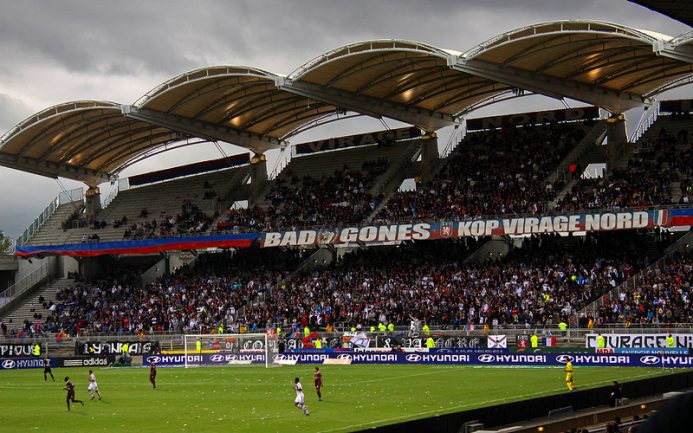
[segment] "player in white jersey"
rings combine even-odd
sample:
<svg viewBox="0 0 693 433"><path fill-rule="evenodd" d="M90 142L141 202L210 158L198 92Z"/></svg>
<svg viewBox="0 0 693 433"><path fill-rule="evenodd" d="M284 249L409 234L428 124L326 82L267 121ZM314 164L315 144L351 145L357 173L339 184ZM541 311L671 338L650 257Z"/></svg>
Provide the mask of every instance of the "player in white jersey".
<svg viewBox="0 0 693 433"><path fill-rule="evenodd" d="M88 376L89 383L88 390L90 397L91 395L91 400L94 400L96 394L97 396L98 394L98 399L101 401L102 397L99 391L95 376L92 370L89 370L89 378Z"/></svg>
<svg viewBox="0 0 693 433"><path fill-rule="evenodd" d="M295 379L295 392L296 390L295 406L303 411L306 416L310 416L308 410L304 402L304 395L300 381L297 376Z"/></svg>

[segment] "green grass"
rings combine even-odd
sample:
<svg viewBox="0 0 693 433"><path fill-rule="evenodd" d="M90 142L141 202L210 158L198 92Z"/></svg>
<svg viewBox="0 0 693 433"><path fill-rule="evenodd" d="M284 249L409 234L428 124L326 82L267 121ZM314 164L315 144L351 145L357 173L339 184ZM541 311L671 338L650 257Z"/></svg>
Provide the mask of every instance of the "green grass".
<svg viewBox="0 0 693 433"><path fill-rule="evenodd" d="M146 369L95 369L103 401L88 401L86 368L55 369L56 382L43 383L42 370L0 371L0 432L55 432L84 433L123 431L143 433L180 432L346 432L418 418L507 402L565 392L564 374L560 368L507 368L410 365L394 366L321 366L325 382L323 401L319 402L312 386L312 365L265 369L260 367L158 368L157 390L152 390ZM579 389L606 385L615 379L623 382L665 374L660 368L606 368L576 368L575 377ZM84 408L78 405L69 413L65 413L64 375L70 375L77 387L76 398L85 400ZM296 375L301 378L311 416L307 417L294 406L293 379Z"/></svg>

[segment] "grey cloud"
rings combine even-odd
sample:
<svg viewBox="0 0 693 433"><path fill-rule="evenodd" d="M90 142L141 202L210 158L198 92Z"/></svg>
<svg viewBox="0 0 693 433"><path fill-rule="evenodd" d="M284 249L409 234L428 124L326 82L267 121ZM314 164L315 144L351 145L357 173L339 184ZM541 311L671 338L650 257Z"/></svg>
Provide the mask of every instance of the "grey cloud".
<svg viewBox="0 0 693 433"><path fill-rule="evenodd" d="M19 120L27 117L32 114L33 111L30 107L20 100L0 92L0 136L19 122Z"/></svg>
<svg viewBox="0 0 693 433"><path fill-rule="evenodd" d="M53 1L23 0L3 2L0 20L0 131L5 131L32 112L68 100L102 98L129 103L133 94L141 95L164 79L192 69L217 64L247 65L285 74L318 55L348 43L377 38L397 38L414 40L445 48L464 51L498 34L529 24L558 19L583 18L615 22L674 35L689 30L685 25L624 0L336 0L181 0L159 1L123 0L69 0ZM60 191L55 181L0 167L0 228L14 236ZM172 153L163 158L149 161L131 169L136 172L189 162L185 157ZM59 88L69 84L54 77L59 76L70 82L71 87L53 97L45 97L26 76L39 77L48 86ZM323 135L336 136L341 125L333 124ZM28 108L43 100L46 106ZM95 76L96 80L83 80L86 75ZM34 103L18 97L19 92Z"/></svg>
<svg viewBox="0 0 693 433"><path fill-rule="evenodd" d="M463 50L497 34L516 27L550 19L585 18L632 22L636 25L652 24L652 31L681 30L685 26L633 4L611 0L561 1L539 0L447 1L390 0L374 2L362 0L329 2L318 0L286 1L270 0L238 1L207 0L199 1L78 1L42 2L30 0L5 4L0 19L0 50L11 53L35 53L72 71L91 71L104 74L140 74L150 72L174 74L202 66L207 62L241 64L254 60L269 65L277 65L267 57L282 59L281 72L287 72L316 55L346 43L378 37L397 37L439 44L448 48ZM283 64L285 59L293 60L290 65Z"/></svg>

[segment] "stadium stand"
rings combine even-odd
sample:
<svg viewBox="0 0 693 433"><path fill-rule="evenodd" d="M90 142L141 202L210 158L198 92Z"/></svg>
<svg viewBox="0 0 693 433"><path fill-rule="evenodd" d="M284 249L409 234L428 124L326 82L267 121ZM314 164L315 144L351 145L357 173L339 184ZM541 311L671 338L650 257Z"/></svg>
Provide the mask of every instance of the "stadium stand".
<svg viewBox="0 0 693 433"><path fill-rule="evenodd" d="M444 166L431 182L418 184L416 192L399 192L393 195L375 218L373 222L410 221L432 219L454 219L503 214L536 214L547 210L547 204L562 187L560 181L555 183L545 181L577 143L585 136L582 126L576 123L559 125L512 127L483 132L469 133L463 142L449 158Z"/></svg>
<svg viewBox="0 0 693 433"><path fill-rule="evenodd" d="M52 332L62 329L69 334L161 332L186 332L198 329L209 332L223 322L225 329L259 329L277 324L285 329L306 325L323 330L327 323L345 326L388 324L407 325L413 316L434 326L457 329L469 324L480 326L488 322L492 327L520 325L549 326L570 318L590 303L630 278L659 256L670 237L659 238L647 233L637 236L619 232L594 234L583 238L565 238L549 235L528 238L501 260L474 265L462 265L463 259L486 239L461 241L449 240L403 244L395 247L377 247L355 250L328 268L290 275L306 255L300 250L243 250L233 253L201 255L192 268L185 267L177 273L142 287L135 277L103 278L93 282L76 281L56 292L54 299L47 293L42 295L47 306L42 328ZM678 265L655 274L668 276L667 292L673 287L685 289L690 286L690 277L681 277L681 273L692 270L689 255L678 261ZM650 285L644 284L637 291L654 306L661 303L642 291ZM666 293L678 307L683 307L684 293L674 296ZM676 309L668 320L689 318ZM663 322L661 315L654 315L648 322ZM632 308L620 303L627 316ZM654 251L654 257L645 256L642 251ZM606 313L600 321L608 322ZM644 311L636 317L648 316Z"/></svg>
<svg viewBox="0 0 693 433"><path fill-rule="evenodd" d="M51 218L51 224L37 232L27 245L41 245L178 236L199 233L223 233L340 226L344 224L403 222L431 219L451 219L513 214L541 214L549 211L606 210L673 204L688 204L693 196L692 155L689 139L693 122L685 117L661 116L641 139L607 168L603 179L564 179L556 175L558 167L568 167L568 156L591 128L603 130L603 126L589 121L517 127L470 132L450 157L441 160L429 175L431 181L423 181L421 165L413 162L420 148L416 140L388 146L375 145L295 157L276 179L267 183L254 200L245 184L250 169L246 166L148 185L120 192L113 202L89 222L80 212L66 216L75 205L68 204ZM418 171L417 191L392 192L413 169ZM253 203L248 209L232 207L233 202L250 198ZM407 163L393 171L393 162L401 160ZM64 225L65 233L53 229L55 225ZM668 170L668 177L656 175L662 170Z"/></svg>
<svg viewBox="0 0 693 433"><path fill-rule="evenodd" d="M436 326L458 328L466 324L521 325L549 325L578 316L586 320L585 308L661 256L665 245L674 239L655 231L634 236L616 233L589 234L585 237L536 236L521 241L499 262L463 263L485 244L486 238L420 243L353 251L324 269L304 270L301 262L312 252L237 252L227 269L205 270L205 263L223 255L202 255L195 267L143 287L134 274L123 287L128 294L142 287L152 298L137 300L146 305L156 298L157 308L127 322L75 321L76 316L91 317L95 312L73 308L98 299L122 312L134 306L123 304L121 289L109 292L115 283L104 278L93 283L75 282L69 290L59 290L54 301L57 314L41 314L51 331L88 332L181 331L199 326L209 330L224 319L232 328L260 328L276 323L284 326L307 323L321 328L328 322L369 325L382 320L404 326L413 314ZM249 209L220 210L252 193L244 185L250 167L244 166L147 185L121 192L87 227L68 228L85 223L79 206L73 203L59 209L44 230L55 234L55 226L61 219L65 228L64 242L153 238L202 233L258 231L353 225L366 221L378 222L468 218L497 214L546 213L564 183L556 169L566 165L567 157L593 127L602 131L604 126L587 121L506 127L469 133L455 152L438 164L430 181L413 192L387 193L413 169L423 169L415 161L420 146L415 140L386 145L374 145L294 157L284 171L257 193L259 197ZM674 115L661 117L638 142L603 179L570 179L570 192L558 202L557 210L608 209L685 202L690 198L690 119ZM670 313L653 311L654 299L636 313L625 297L620 303L601 307L595 319L599 324L621 321L644 323L669 321L689 316L680 312L681 298L674 299L680 309ZM194 297L186 307L191 313L207 302L221 309L219 314L195 315L193 323L166 315L171 288L205 287L209 280L217 283L205 302ZM239 291L225 292L218 285L228 280L240 281ZM36 317L25 312L11 319L14 325ZM675 275L688 269L688 258L668 273ZM389 172L394 161L405 161L394 176ZM261 268L262 259L276 264L269 271ZM40 230L31 243L47 242ZM614 186L628 187L628 201ZM651 174L663 170L672 174L666 179ZM246 253L255 258L253 263L244 260ZM214 297L232 296L228 303Z"/></svg>
<svg viewBox="0 0 693 433"><path fill-rule="evenodd" d="M693 319L693 312L690 305L690 294L693 287L693 253L689 252L669 258L661 265L646 269L634 276L634 285L626 285L624 290L620 291L617 299L607 302L599 309L596 320L598 324L624 323L630 325L661 323L690 323Z"/></svg>
<svg viewBox="0 0 693 433"><path fill-rule="evenodd" d="M247 300L270 285L276 285L301 258L299 250L273 251L240 251L233 253L202 255L196 262L194 269L183 268L175 275L163 278L153 284L142 287L136 273L121 273L117 276L103 277L91 282L81 279L61 285L54 298L48 300L47 314L42 328L51 334L61 330L70 335L117 334L134 334L144 332L193 332L202 330L209 332L223 322L236 323L234 316Z"/></svg>
<svg viewBox="0 0 693 433"><path fill-rule="evenodd" d="M65 243L77 243L88 240L96 235L100 241L161 237L197 232L206 232L223 205L228 205L230 191L241 189L249 167L243 166L144 186L120 192L109 206L103 210L91 221L86 221L83 217L73 222L74 226L84 225L84 227L68 228L66 232ZM36 240L32 238L31 245L39 245Z"/></svg>
<svg viewBox="0 0 693 433"><path fill-rule="evenodd" d="M631 153L624 155L612 169L608 169L603 178L577 180L556 205L555 209L559 211L569 211L591 209L607 209L642 208L656 205L679 204L690 203L691 167L693 163L693 149L688 140L689 133L693 130L693 121L673 119L669 116L662 116L631 149Z"/></svg>
<svg viewBox="0 0 693 433"><path fill-rule="evenodd" d="M1 138L2 164L49 176L68 176L89 186L86 202L61 205L25 245L70 244L220 234L324 228L433 220L468 220L501 215L545 215L552 212L605 211L690 203L693 198L693 125L687 111L660 117L635 145L628 144L622 111L652 103L657 92L690 76L689 36L674 38L607 23L577 20L530 26L506 33L463 54L402 40L372 41L341 48L306 64L287 77L248 68L222 67L191 71L164 83L130 106L86 100L53 107L30 118ZM262 241L247 235L245 250L185 251L195 262L175 271L165 250L147 275L135 266L108 272L97 260L69 265L91 270L89 279L71 273L26 296L27 302L3 314L3 334L12 339L42 337L125 336L169 333L180 341L181 333L254 332L277 326L299 336L303 327L359 330L389 323L401 328L419 320L441 331L472 331L475 326L535 333L565 321L584 329L615 324L626 326L670 325L693 320L690 305L693 264L691 251L672 255L671 245L681 236L658 228L570 235L494 236L509 251L485 256L489 236L421 242L387 240L394 245L378 246L356 242L340 250L329 244L312 250L259 247ZM277 178L267 181L265 150L289 149L285 140L333 115L346 114L340 102L353 111L416 125L418 140L381 143L294 157ZM455 125L474 108L506 93L524 94L525 90L592 103L594 116L579 121L512 124L469 132L449 158L438 160L435 130ZM99 211L97 185L163 146L196 137L237 143L252 151L237 161L240 167L198 174L201 167L140 175L137 187L121 192L106 208ZM622 418L606 423L583 423L583 432L620 431ZM579 178L587 163L607 163L604 179ZM80 137L106 118L110 119L97 146ZM417 191L394 192L403 179L416 176ZM61 125L77 113L71 136L62 137ZM599 120L598 105L614 115ZM157 279L153 275L159 262L167 268ZM245 115L241 116L221 106L228 102ZM36 261L55 251L37 251ZM396 66L386 72L379 69L385 62ZM111 127L141 133L115 133ZM234 101L234 93L252 98ZM76 255L99 252L75 249ZM600 146L608 131L610 144ZM319 262L318 253L330 258Z"/></svg>
<svg viewBox="0 0 693 433"><path fill-rule="evenodd" d="M3 317L3 321L8 333L4 337L33 336L45 335L46 328L45 324L48 319L57 306L57 293L71 286L75 281L70 278L63 278L52 282L43 287L22 303Z"/></svg>
<svg viewBox="0 0 693 433"><path fill-rule="evenodd" d="M378 178L386 172L389 163L408 151L412 143L406 142L401 144L368 146L368 149L349 149L293 158L277 179L270 183L264 197L248 209L229 209L216 224L217 231L241 232L246 231L270 231L305 228L318 226L333 227L345 224L358 224L375 209L382 199L376 188Z"/></svg>

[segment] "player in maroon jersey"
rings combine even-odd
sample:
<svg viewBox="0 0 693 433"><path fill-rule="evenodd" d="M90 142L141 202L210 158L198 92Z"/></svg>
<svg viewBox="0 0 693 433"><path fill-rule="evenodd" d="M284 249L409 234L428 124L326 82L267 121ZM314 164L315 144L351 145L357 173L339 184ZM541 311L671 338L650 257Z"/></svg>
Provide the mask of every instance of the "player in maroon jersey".
<svg viewBox="0 0 693 433"><path fill-rule="evenodd" d="M81 403L82 406L84 406L84 402L80 400L75 400L75 394L74 385L67 375L64 380L67 386L63 389L67 391L67 396L66 400L67 408L66 412L70 412L70 402L77 403Z"/></svg>
<svg viewBox="0 0 693 433"><path fill-rule="evenodd" d="M318 400L320 401L322 400L321 391L323 384L322 374L321 373L319 367L315 367L314 376L314 386L318 396Z"/></svg>
<svg viewBox="0 0 693 433"><path fill-rule="evenodd" d="M152 383L153 389L156 389L156 375L157 373L156 368L156 364L152 362L150 365L150 382Z"/></svg>

